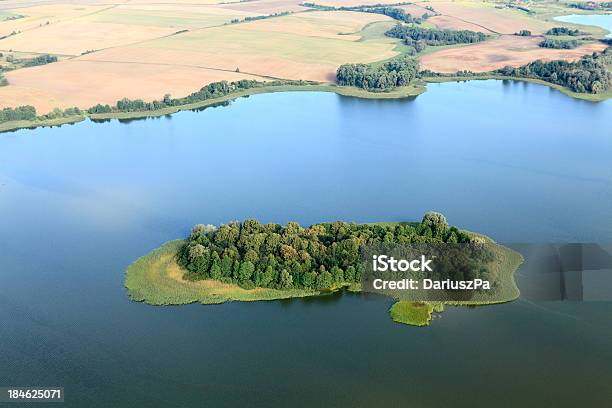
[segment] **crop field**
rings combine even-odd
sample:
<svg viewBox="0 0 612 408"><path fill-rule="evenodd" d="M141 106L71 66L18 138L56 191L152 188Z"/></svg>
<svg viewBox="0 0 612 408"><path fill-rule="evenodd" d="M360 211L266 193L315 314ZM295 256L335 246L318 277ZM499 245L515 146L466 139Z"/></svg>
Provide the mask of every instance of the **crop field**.
<svg viewBox="0 0 612 408"><path fill-rule="evenodd" d="M219 69L276 78L333 81L337 67L345 62L371 62L389 58L397 54L393 50L395 43L386 38L360 41L361 37L353 34L368 24L377 21L390 21L388 17L374 14L346 12L315 12L256 21L240 24L194 31L126 47L120 47L84 56L79 59L91 61L145 62L152 64L178 64Z"/></svg>
<svg viewBox="0 0 612 408"><path fill-rule="evenodd" d="M63 107L77 106L85 108L100 103L114 104L118 100L124 97L135 99L160 100L167 92L174 96L186 95L200 88L207 83L225 80L232 81L243 79L262 79L246 74L193 67L172 65L81 61L77 59L36 67L9 72L6 76L12 86L0 87L0 95L4 106L18 106L26 103L34 106L41 111L58 106ZM21 92L30 97L20 97Z"/></svg>
<svg viewBox="0 0 612 408"><path fill-rule="evenodd" d="M481 43L455 48L448 48L425 55L420 59L423 67L437 72L452 73L462 70L469 70L475 72L483 72L501 68L505 66L521 66L537 59L548 60L560 59L573 60L578 59L583 55L590 54L595 51L602 51L607 47L602 43L594 43L586 44L574 49L545 49L538 46L542 38L522 37L505 35L492 40Z"/></svg>
<svg viewBox="0 0 612 408"><path fill-rule="evenodd" d="M512 34L524 29L529 30L535 34L541 34L553 26L553 24L548 22L529 17L525 12L505 8L503 9L496 8L494 4L481 2L465 1L452 2L442 1L433 1L424 3L416 3L423 5L428 5L443 16L451 17L456 21L461 21L482 27L482 29L501 34Z"/></svg>
<svg viewBox="0 0 612 408"><path fill-rule="evenodd" d="M352 11L318 11L302 6L303 0L133 0L114 3L103 0L74 0L70 3L52 0L43 4L28 0L4 0L0 4L0 61L8 85L0 88L0 106L34 105L39 113L72 106L87 108L98 103L112 104L124 97L154 100L168 93L176 97L184 96L209 83L222 80L255 79L262 81L273 79L311 80L327 83L334 82L337 67L346 63L368 63L386 60L409 50L397 40L384 35L397 21L385 15ZM492 36L487 42L466 46L428 47L420 57L422 67L441 72L454 72L458 70L486 71L507 65L518 66L536 59L574 59L605 47L600 43L590 43L572 50L541 49L537 35L558 24L549 20L565 6L552 2L541 1L531 14L490 2L433 0L398 6L415 17L436 12L422 25L444 29L481 31ZM11 63L7 58L34 57L48 53L59 58L58 62L26 69ZM398 0L314 0L317 4L337 7L380 4L396 4ZM510 34L523 29L531 30L536 37L518 37Z"/></svg>

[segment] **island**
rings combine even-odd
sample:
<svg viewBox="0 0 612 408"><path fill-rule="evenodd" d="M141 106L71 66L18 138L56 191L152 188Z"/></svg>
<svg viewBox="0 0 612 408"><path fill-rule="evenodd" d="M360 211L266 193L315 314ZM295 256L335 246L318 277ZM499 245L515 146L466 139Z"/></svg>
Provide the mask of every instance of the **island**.
<svg viewBox="0 0 612 408"><path fill-rule="evenodd" d="M523 260L521 255L509 248L496 244L488 237L449 226L443 214L429 212L418 222L400 222L357 224L338 221L330 223L315 224L305 228L294 222L283 225L271 223L263 224L253 219L225 224L218 227L200 224L195 226L187 238L170 241L132 263L126 270L125 283L129 299L154 305L176 305L193 303L216 304L228 301L259 301L327 295L342 290L361 292L364 272L361 251L364 245L381 244L434 244L487 243L493 248L486 272L495 276L503 287L503 296L493 302L472 299L437 302L408 301L400 299L390 309L391 318L397 322L420 326L428 325L434 313L443 311L443 304L462 305L477 305L512 301L520 295L512 276Z"/></svg>

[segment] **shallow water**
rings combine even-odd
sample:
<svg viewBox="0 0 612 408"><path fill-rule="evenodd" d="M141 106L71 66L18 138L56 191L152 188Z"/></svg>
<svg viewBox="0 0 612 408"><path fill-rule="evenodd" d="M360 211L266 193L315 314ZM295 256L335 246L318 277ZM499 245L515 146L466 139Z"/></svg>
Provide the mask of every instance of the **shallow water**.
<svg viewBox="0 0 612 408"><path fill-rule="evenodd" d="M410 101L359 100L326 93L267 94L240 99L228 106L133 122L82 123L61 128L26 130L0 135L0 385L64 385L67 407L202 406L369 406L409 404L416 406L601 406L611 398L612 346L611 303L518 302L482 308L449 308L425 329L394 324L388 317L389 298L346 294L316 299L203 306L155 307L128 301L122 277L129 263L169 239L185 236L192 225L255 217L264 222L377 221L414 220L430 209L444 212L452 224L486 234L501 242L612 241L612 140L609 128L612 102L594 103L572 99L546 87L520 82L477 81L466 83L430 84L426 93Z"/></svg>

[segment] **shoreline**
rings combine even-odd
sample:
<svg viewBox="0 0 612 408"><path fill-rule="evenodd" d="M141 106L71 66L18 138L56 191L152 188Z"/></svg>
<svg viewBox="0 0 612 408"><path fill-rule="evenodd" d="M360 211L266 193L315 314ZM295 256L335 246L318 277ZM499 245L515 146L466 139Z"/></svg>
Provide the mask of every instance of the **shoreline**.
<svg viewBox="0 0 612 408"><path fill-rule="evenodd" d="M185 105L175 106L149 111L98 113L91 114L86 112L80 115L50 119L12 121L0 123L0 133L9 132L24 129L34 129L40 127L51 127L78 123L87 119L94 121L103 121L115 119L122 120L151 118L169 115L182 111L204 108L228 102L243 97L259 94L283 92L330 92L343 96L367 99L395 99L414 98L426 92L428 83L436 83L459 82L477 80L506 80L526 82L542 85L561 92L569 97L592 102L601 102L612 98L612 90L601 94L590 94L574 92L562 86L537 79L511 77L499 75L483 75L477 76L425 77L416 83L387 92L370 92L360 88L340 86L333 84L265 86L240 91L220 97Z"/></svg>

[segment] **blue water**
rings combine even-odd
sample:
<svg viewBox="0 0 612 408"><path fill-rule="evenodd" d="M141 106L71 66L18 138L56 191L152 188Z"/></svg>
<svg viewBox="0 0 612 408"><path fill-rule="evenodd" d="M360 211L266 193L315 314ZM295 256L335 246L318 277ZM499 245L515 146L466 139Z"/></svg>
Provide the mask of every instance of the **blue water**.
<svg viewBox="0 0 612 408"><path fill-rule="evenodd" d="M610 128L612 101L593 103L572 99L547 87L517 82L482 81L428 85L428 92L412 100L390 101L359 100L326 93L283 93L245 97L225 106L149 120L99 123L86 122L58 128L19 131L0 135L0 385L64 385L67 407L250 406L275 407L324 405L338 407L409 406L603 406L610 401L612 373L611 303L521 302L476 309L449 308L426 329L394 324L387 315L391 299L347 294L318 299L205 306L155 307L128 301L122 281L128 263L168 240L184 236L195 223L220 223L254 216L264 222L377 221L416 220L427 210L441 210L452 224L484 233L502 242L612 241L612 135Z"/></svg>
<svg viewBox="0 0 612 408"><path fill-rule="evenodd" d="M586 15L581 15L573 14L571 15L555 17L555 20L570 23L583 25L598 26L610 32L606 36L612 38L612 14Z"/></svg>

